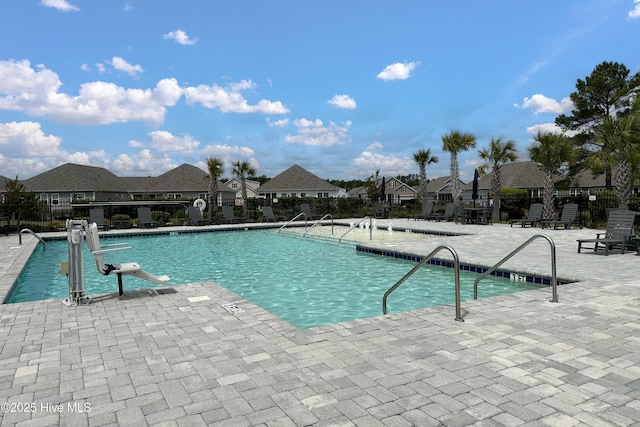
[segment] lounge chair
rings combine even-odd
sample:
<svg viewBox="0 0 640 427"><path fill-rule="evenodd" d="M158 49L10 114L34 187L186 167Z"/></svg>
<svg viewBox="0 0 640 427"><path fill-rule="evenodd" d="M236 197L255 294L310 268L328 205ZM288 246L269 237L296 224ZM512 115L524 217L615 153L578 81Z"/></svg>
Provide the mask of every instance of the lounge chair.
<svg viewBox="0 0 640 427"><path fill-rule="evenodd" d="M539 203L535 203L530 205L529 212L527 218L511 220L510 224L512 228L514 224L520 224L524 228L528 223L532 227L534 227L542 220L543 204Z"/></svg>
<svg viewBox="0 0 640 427"><path fill-rule="evenodd" d="M376 204L374 207L374 217L380 219L388 218L388 211L383 204Z"/></svg>
<svg viewBox="0 0 640 427"><path fill-rule="evenodd" d="M138 228L149 228L156 227L157 223L152 220L151 209L147 207L142 207L137 209L138 217Z"/></svg>
<svg viewBox="0 0 640 427"><path fill-rule="evenodd" d="M99 229L108 229L108 227L105 222L104 214L104 210L100 208L91 208L89 214L90 212L90 222L92 223L96 223Z"/></svg>
<svg viewBox="0 0 640 427"><path fill-rule="evenodd" d="M576 225L582 228L582 225L577 221L578 204L565 204L563 208L562 213L560 219L556 220L540 220L539 222L542 228L551 227L552 225L554 229L558 229L561 224L565 229L569 229L572 225Z"/></svg>
<svg viewBox="0 0 640 427"><path fill-rule="evenodd" d="M227 223L237 223L242 222L237 218L236 218L234 213L233 206L228 205L222 207L223 217L224 222Z"/></svg>
<svg viewBox="0 0 640 427"><path fill-rule="evenodd" d="M578 239L578 254L583 249L593 249L594 252L603 251L607 256L613 248L619 248L621 253L625 253L625 248L633 237L633 230L636 212L629 210L621 210L612 210L609 215L605 233L597 233L595 239ZM582 246L586 243L593 243L593 247L588 247Z"/></svg>
<svg viewBox="0 0 640 427"><path fill-rule="evenodd" d="M207 224L202 215L202 213L199 207L191 206L189 207L188 208L188 225L193 226L199 226Z"/></svg>
<svg viewBox="0 0 640 427"><path fill-rule="evenodd" d="M87 244L95 260L97 269L99 273L104 275L117 274L119 295L123 295L122 275L129 275L153 282L159 284L164 284L170 281L169 277L165 275L161 276L156 276L142 270L139 264L135 263L107 264L103 258L103 254L113 252L125 250L130 248L126 243L118 244L112 244L101 246L100 244L97 223L90 223L86 230Z"/></svg>
<svg viewBox="0 0 640 427"><path fill-rule="evenodd" d="M430 216L429 219L434 219L437 221L443 220L448 221L457 219L456 218L457 212L455 203L447 203L445 207L445 209L444 213L440 214L435 214L435 213Z"/></svg>
<svg viewBox="0 0 640 427"><path fill-rule="evenodd" d="M415 220L420 219L422 219L429 220L433 210L434 204L435 203L430 201L422 204L422 213L413 217Z"/></svg>
<svg viewBox="0 0 640 427"><path fill-rule="evenodd" d="M276 218L276 217L271 206L263 206L262 209L263 216L263 220L266 222L275 222L280 220Z"/></svg>
<svg viewBox="0 0 640 427"><path fill-rule="evenodd" d="M310 205L307 203L302 203L304 204L300 204L300 211L305 214L307 220L311 220L313 217L311 213Z"/></svg>

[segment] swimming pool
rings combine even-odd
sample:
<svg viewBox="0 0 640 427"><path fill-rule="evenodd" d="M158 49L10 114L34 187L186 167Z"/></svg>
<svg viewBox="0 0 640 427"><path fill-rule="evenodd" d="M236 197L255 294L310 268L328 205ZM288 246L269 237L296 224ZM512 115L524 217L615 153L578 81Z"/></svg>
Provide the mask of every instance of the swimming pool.
<svg viewBox="0 0 640 427"><path fill-rule="evenodd" d="M110 263L135 261L152 274L166 274L172 278L168 286L205 281L212 281L234 292L300 329L379 315L383 293L413 267L415 262L355 251L354 244L262 230L200 233L186 233L103 239L105 244L126 241L133 249L104 256ZM67 259L67 241L49 241L45 250L35 250L11 294L9 302L17 302L68 297L67 277L58 273L60 261ZM389 313L454 303L453 270L444 267L424 266L388 298ZM117 289L116 278L98 274L91 254L85 250L86 294L112 293ZM489 277L481 283L479 298L537 288L541 285ZM473 299L473 280L478 276L461 270L461 294L463 301ZM124 290L154 287L152 283L128 276L124 278Z"/></svg>

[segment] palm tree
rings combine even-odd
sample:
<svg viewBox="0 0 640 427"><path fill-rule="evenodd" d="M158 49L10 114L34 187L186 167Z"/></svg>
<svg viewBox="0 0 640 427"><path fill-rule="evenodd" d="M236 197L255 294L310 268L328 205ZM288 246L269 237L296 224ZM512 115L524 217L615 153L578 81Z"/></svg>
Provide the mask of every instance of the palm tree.
<svg viewBox="0 0 640 427"><path fill-rule="evenodd" d="M427 178L426 167L431 164L436 163L439 161L437 156L432 156L431 151L428 147L427 149L421 149L414 153L414 158L415 162L419 165L420 174L419 175L419 199L422 204L426 203L428 190L427 187L428 182Z"/></svg>
<svg viewBox="0 0 640 427"><path fill-rule="evenodd" d="M514 140L505 140L501 137L496 138L492 138L488 149L486 148L479 151L479 157L486 162L478 168L481 174L487 173L490 168L492 173L491 190L494 201L493 205L492 216L493 221L499 221L499 197L502 186L501 170L501 166L506 163L514 161L518 157L516 149L516 144Z"/></svg>
<svg viewBox="0 0 640 427"><path fill-rule="evenodd" d="M617 118L608 115L595 131L595 137L605 148L597 155L593 155L588 158L588 164L593 168L605 166L615 166L615 190L620 208L627 208L631 192L631 161L640 151L640 111L635 111L628 115Z"/></svg>
<svg viewBox="0 0 640 427"><path fill-rule="evenodd" d="M548 132L538 132L534 138L535 143L528 148L529 158L538 165L544 174L543 205L543 212L542 214L544 218L552 218L553 214L553 175L559 173L562 166L569 162L573 161L575 157L575 150L569 138L561 134L557 134Z"/></svg>
<svg viewBox="0 0 640 427"><path fill-rule="evenodd" d="M451 154L450 174L452 194L454 203L458 204L462 193L459 182L459 170L457 158L457 154L462 151L466 151L470 148L476 147L476 137L469 133L462 133L458 131L453 131L442 137L443 149Z"/></svg>
<svg viewBox="0 0 640 427"><path fill-rule="evenodd" d="M247 215L247 195L246 180L247 176L254 176L256 173L255 169L251 167L247 161L237 161L233 163L233 174L241 180L241 190L243 205L243 216L246 221Z"/></svg>
<svg viewBox="0 0 640 427"><path fill-rule="evenodd" d="M224 172L223 165L223 161L214 157L206 159L208 174L209 185L208 190L208 212L209 220L212 220L214 211L217 206L218 192L219 194L218 181L220 177Z"/></svg>

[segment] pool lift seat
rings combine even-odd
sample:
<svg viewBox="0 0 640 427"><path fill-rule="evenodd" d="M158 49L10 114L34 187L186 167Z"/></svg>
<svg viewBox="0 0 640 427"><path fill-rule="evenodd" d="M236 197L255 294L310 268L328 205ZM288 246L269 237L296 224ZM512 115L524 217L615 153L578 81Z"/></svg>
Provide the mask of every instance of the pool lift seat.
<svg viewBox="0 0 640 427"><path fill-rule="evenodd" d="M159 284L165 284L171 280L167 275L159 276L154 275L143 270L139 264L134 262L115 264L108 264L104 262L102 254L130 249L131 247L126 245L126 243L118 243L101 246L100 243L97 224L93 222L86 229L87 243L91 253L95 260L97 269L100 274L107 275L114 273L117 274L118 281L119 295L123 295L122 275L130 275Z"/></svg>

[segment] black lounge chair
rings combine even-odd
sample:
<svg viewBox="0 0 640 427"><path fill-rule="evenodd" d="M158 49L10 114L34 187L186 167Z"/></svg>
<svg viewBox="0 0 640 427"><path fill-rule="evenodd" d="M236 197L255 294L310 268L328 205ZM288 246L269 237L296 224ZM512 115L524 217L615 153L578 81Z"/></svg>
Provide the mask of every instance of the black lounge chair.
<svg viewBox="0 0 640 427"><path fill-rule="evenodd" d="M264 206L260 209L262 209L263 217L263 221L266 222L276 222L281 220L281 218L277 217L276 216L273 211L273 208L270 206Z"/></svg>
<svg viewBox="0 0 640 427"><path fill-rule="evenodd" d="M607 256L613 248L619 248L620 253L624 253L627 245L632 239L634 235L633 230L636 213L634 211L621 209L619 210L612 210L609 214L606 231L603 233L597 233L595 239L578 239L578 254L583 249L593 249L594 252L603 251ZM586 243L593 243L593 247L588 247L582 246Z"/></svg>
<svg viewBox="0 0 640 427"><path fill-rule="evenodd" d="M434 202L429 201L422 204L422 210L421 214L414 216L414 220L421 219L429 220L433 212Z"/></svg>
<svg viewBox="0 0 640 427"><path fill-rule="evenodd" d="M556 220L540 220L539 222L542 228L554 226L552 227L557 230L561 224L565 229L569 229L573 225L577 225L580 229L582 226L577 219L578 205L576 204L565 204L563 208L562 213L560 219Z"/></svg>
<svg viewBox="0 0 640 427"><path fill-rule="evenodd" d="M304 204L300 204L300 211L305 214L307 220L312 220L313 218L312 214L311 213L310 205L307 203L302 203Z"/></svg>
<svg viewBox="0 0 640 427"><path fill-rule="evenodd" d="M190 206L189 208L188 206L188 225L193 226L199 226L207 224L202 215L202 213L199 207L194 206Z"/></svg>
<svg viewBox="0 0 640 427"><path fill-rule="evenodd" d="M91 208L89 214L90 212L90 223L94 223L97 225L98 229L102 229L105 230L109 228L106 224L104 216L104 210L101 208Z"/></svg>
<svg viewBox="0 0 640 427"><path fill-rule="evenodd" d="M240 219L236 218L234 213L233 206L228 205L222 207L223 216L224 222L229 224L232 223L237 223L241 222Z"/></svg>
<svg viewBox="0 0 640 427"><path fill-rule="evenodd" d="M157 223L152 219L151 209L147 207L142 207L137 209L138 217L138 228L149 228L156 227Z"/></svg>
<svg viewBox="0 0 640 427"><path fill-rule="evenodd" d="M443 220L447 221L454 220L456 219L456 215L458 214L455 203L447 203L443 214L432 214L429 219L434 219L437 221Z"/></svg>
<svg viewBox="0 0 640 427"><path fill-rule="evenodd" d="M511 220L510 224L512 228L514 224L520 224L524 228L528 223L532 227L534 227L542 220L543 204L539 203L531 204L527 218Z"/></svg>

